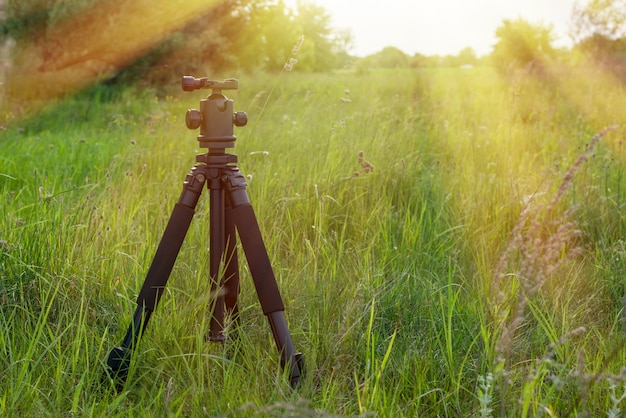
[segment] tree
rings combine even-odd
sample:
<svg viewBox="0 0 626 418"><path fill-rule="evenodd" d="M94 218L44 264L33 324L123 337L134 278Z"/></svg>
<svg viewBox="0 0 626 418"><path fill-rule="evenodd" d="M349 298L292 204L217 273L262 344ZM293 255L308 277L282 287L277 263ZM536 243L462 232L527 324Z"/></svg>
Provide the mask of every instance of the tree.
<svg viewBox="0 0 626 418"><path fill-rule="evenodd" d="M545 26L542 24L532 24L521 18L514 20L504 20L501 26L496 29L496 33L497 41L492 52L491 57L497 68L504 72L520 68L535 69L541 69L545 61L553 57L555 53L552 43L554 38L552 26Z"/></svg>
<svg viewBox="0 0 626 418"><path fill-rule="evenodd" d="M288 64L293 70L328 71L351 60L346 51L351 43L351 34L347 32L334 32L328 12L318 5L301 1L295 11L285 6L284 0L206 0L199 2L187 2L183 0L9 0L4 10L6 15L0 22L0 36L12 42L9 70L2 82L7 102L18 97L26 99L25 91L39 98L61 96L95 82L124 86L134 83L153 86L171 85L183 74L209 75L215 77L227 71L281 71ZM294 56L296 48L300 54Z"/></svg>
<svg viewBox="0 0 626 418"><path fill-rule="evenodd" d="M458 63L460 66L467 65L475 65L479 62L475 52L473 48L467 47L460 51L457 57Z"/></svg>
<svg viewBox="0 0 626 418"><path fill-rule="evenodd" d="M572 11L572 29L570 35L576 43L576 48L594 60L598 64L610 67L623 67L626 60L626 0L591 0L586 5L576 4Z"/></svg>
<svg viewBox="0 0 626 418"><path fill-rule="evenodd" d="M593 36L598 36L608 39L614 40L622 38L626 36L626 0L591 0L585 5L577 3L573 6L572 13L572 28L570 35L577 44Z"/></svg>
<svg viewBox="0 0 626 418"><path fill-rule="evenodd" d="M6 78L5 89L7 100L27 100L31 98L42 101L49 97L63 96L94 82L102 81L113 76L139 60L143 60L154 50L160 48L183 32L186 25L199 17L218 10L223 10L217 0L202 4L192 2L181 8L181 2L161 0L35 0L25 2L14 0L9 5L7 17L0 30L6 37L15 39L16 44L11 57L11 70ZM148 75L142 71L136 71L140 80Z"/></svg>
<svg viewBox="0 0 626 418"><path fill-rule="evenodd" d="M280 71L285 63L289 59L293 46L301 36L301 32L295 21L295 17L292 11L285 6L282 0L277 1L267 0L246 0L247 5L239 11L234 27L237 32L228 37L232 44L231 50L235 60L233 64L238 67L250 70L259 69L272 72Z"/></svg>
<svg viewBox="0 0 626 418"><path fill-rule="evenodd" d="M149 85L169 84L183 74L209 75L207 71L217 71L233 67L237 59L235 41L235 34L238 34L240 11L246 9L250 0L228 0L202 10L195 18L190 20L186 25L135 59L116 74L114 81L123 84L135 82L142 79Z"/></svg>
<svg viewBox="0 0 626 418"><path fill-rule="evenodd" d="M337 68L344 68L352 64L354 60L349 51L353 48L355 39L353 34L351 30L347 28L335 30L335 36L334 36L336 47Z"/></svg>
<svg viewBox="0 0 626 418"><path fill-rule="evenodd" d="M370 68L405 68L409 67L410 59L404 52L397 48L392 46L383 48L381 51L369 56L364 59L366 66Z"/></svg>
<svg viewBox="0 0 626 418"><path fill-rule="evenodd" d="M331 24L331 16L326 9L314 3L306 1L302 1L298 3L296 21L300 28L305 40L305 48L302 50L300 59L302 67L316 72L327 71L337 67L337 55L341 49L341 44L345 45L350 41L334 34Z"/></svg>
<svg viewBox="0 0 626 418"><path fill-rule="evenodd" d="M429 64L429 58L424 55L419 53L415 53L409 60L409 66L412 68L416 68L427 67Z"/></svg>

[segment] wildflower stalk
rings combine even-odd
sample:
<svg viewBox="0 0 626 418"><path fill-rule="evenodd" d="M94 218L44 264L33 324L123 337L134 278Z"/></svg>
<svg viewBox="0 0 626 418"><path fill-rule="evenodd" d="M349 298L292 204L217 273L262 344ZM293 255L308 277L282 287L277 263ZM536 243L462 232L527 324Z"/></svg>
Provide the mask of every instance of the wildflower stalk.
<svg viewBox="0 0 626 418"><path fill-rule="evenodd" d="M573 179L582 166L588 159L601 139L608 133L616 129L616 126L609 126L592 137L582 153L565 175L552 200L546 205L532 205L536 195L526 203L512 232L506 247L499 259L493 276L492 293L497 297L494 306L495 320L501 325L502 330L496 345L496 357L494 367L504 374L509 364L516 330L521 326L525 318L525 313L531 297L538 292L548 279L561 269L566 262L581 253L582 249L574 244L580 233L575 223L569 219L577 208L573 206L555 219L551 220L553 211L573 183ZM501 287L504 277L516 277L519 286L514 297L515 308L511 314L504 307L505 292ZM507 381L505 377L502 381L502 411L504 414L507 388ZM519 257L516 272L510 273L508 268L514 256ZM551 345L550 352L555 349Z"/></svg>

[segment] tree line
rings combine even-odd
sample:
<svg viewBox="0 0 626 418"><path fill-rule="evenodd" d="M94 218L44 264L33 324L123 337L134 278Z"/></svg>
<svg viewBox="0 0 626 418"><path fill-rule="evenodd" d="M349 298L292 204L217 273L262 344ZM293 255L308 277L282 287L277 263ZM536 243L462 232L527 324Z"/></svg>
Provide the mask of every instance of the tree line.
<svg viewBox="0 0 626 418"><path fill-rule="evenodd" d="M295 10L286 6L283 0L200 0L192 1L170 0L141 1L131 0L8 0L0 14L5 16L0 23L0 33L6 44L10 40L16 60L28 61L23 56L27 50L35 51L29 62L43 71L54 70L65 70L73 66L79 67L89 61L93 67L104 62L112 65L99 65L112 75L107 81L124 83L147 77L156 82L167 80L173 75L187 72L206 73L208 69L217 72L234 69L249 71L280 71L286 68L299 71L322 72L341 66L348 57L346 50L349 34L331 28L331 15L321 7L311 2L300 2ZM180 26L167 21L168 17L151 13L164 21L162 33L150 35L159 41L142 48L127 48L133 51L132 59L123 59L114 55L121 44L139 41L124 33L131 33L128 26L146 19L137 4L150 8L170 7L174 5L179 8L204 5ZM89 36L94 27L104 36L114 40L107 45L100 45L97 39L85 45L78 38L73 42L67 39ZM118 11L128 9L137 14L130 21ZM69 22L76 30L59 30ZM121 33L117 38L110 33Z"/></svg>
<svg viewBox="0 0 626 418"><path fill-rule="evenodd" d="M569 35L573 45L569 48L558 48L554 46L555 38L554 30L551 25L542 23L533 23L521 18L513 20L505 18L495 30L496 41L490 54L480 57L469 47L463 49L457 55L435 56L426 56L419 54L408 56L397 48L389 47L369 57L365 57L360 63L365 67L453 67L483 65L492 65L504 73L521 69L532 71L539 71L548 63L560 63L579 64L589 62L611 71L626 74L626 0L589 0L586 4L576 3L571 11Z"/></svg>
<svg viewBox="0 0 626 418"><path fill-rule="evenodd" d="M208 71L223 72L235 69L245 71L290 71L323 72L346 67L362 69L478 65L485 64L494 65L503 71L519 68L538 67L547 61L589 58L595 63L619 69L626 64L626 0L590 0L583 4L576 4L571 13L573 48L566 50L555 48L553 29L550 25L532 23L523 19L504 20L495 32L497 40L490 55L479 58L471 48L462 49L457 55L439 56L409 55L391 46L367 57L355 57L350 54L352 36L349 30L333 29L330 13L322 7L305 0L298 2L295 8L288 7L283 0L205 0L206 5L181 25L163 31L156 42L133 52L128 59L116 60L103 71L108 83L129 84L148 77L152 83L167 82L183 73L204 74ZM108 50L88 51L89 46L81 46L81 52L64 51L55 55L55 43L43 41L65 22L97 7L105 11L107 5L116 9L133 4L136 0L8 0L0 9L0 32L6 44L10 39L15 53L27 50L26 46L38 42L44 46L40 56L32 60L41 69L86 65L87 56L92 63L114 53ZM98 24L99 31L118 31L119 20L110 18L109 26ZM186 8L189 2L170 0L168 4L176 3L179 8ZM49 56L56 60L51 67L45 63ZM99 19L107 19L107 13L100 13ZM70 35L80 37L81 33Z"/></svg>

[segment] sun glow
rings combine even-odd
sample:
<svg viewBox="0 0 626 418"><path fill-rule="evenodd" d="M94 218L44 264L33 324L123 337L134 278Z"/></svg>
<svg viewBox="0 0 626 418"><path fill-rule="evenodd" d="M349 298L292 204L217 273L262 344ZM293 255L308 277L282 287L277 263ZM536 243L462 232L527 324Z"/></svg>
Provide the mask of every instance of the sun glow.
<svg viewBox="0 0 626 418"><path fill-rule="evenodd" d="M122 67L143 54L194 19L206 13L218 0L190 0L186 1L152 0L111 0L95 5L89 10L77 13L43 32L34 34L18 45L5 87L5 103L24 103L23 99L43 101L77 89Z"/></svg>
<svg viewBox="0 0 626 418"><path fill-rule="evenodd" d="M417 53L428 55L438 55L457 54L466 47L472 47L479 56L489 54L495 42L495 31L504 19L516 19L521 17L533 23L542 22L553 25L558 46L569 45L568 30L568 23L574 0L555 0L551 1L539 0L441 0L434 2L407 0L311 0L331 13L334 27L351 29L354 43L352 53L358 56L365 56L376 53L385 47L393 46L410 55ZM287 5L297 8L297 0L284 0Z"/></svg>

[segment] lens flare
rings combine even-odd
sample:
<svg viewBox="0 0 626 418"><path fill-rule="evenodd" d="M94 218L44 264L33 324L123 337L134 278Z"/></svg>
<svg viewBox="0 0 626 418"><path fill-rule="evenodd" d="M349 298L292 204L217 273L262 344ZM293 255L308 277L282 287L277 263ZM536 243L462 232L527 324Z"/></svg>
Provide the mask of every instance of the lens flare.
<svg viewBox="0 0 626 418"><path fill-rule="evenodd" d="M28 106L27 103L44 103L49 100L80 88L118 70L147 52L188 23L211 10L220 1L216 0L190 0L182 1L160 0L112 0L101 2L84 11L80 11L23 39L17 40L11 65L5 80L4 106Z"/></svg>

